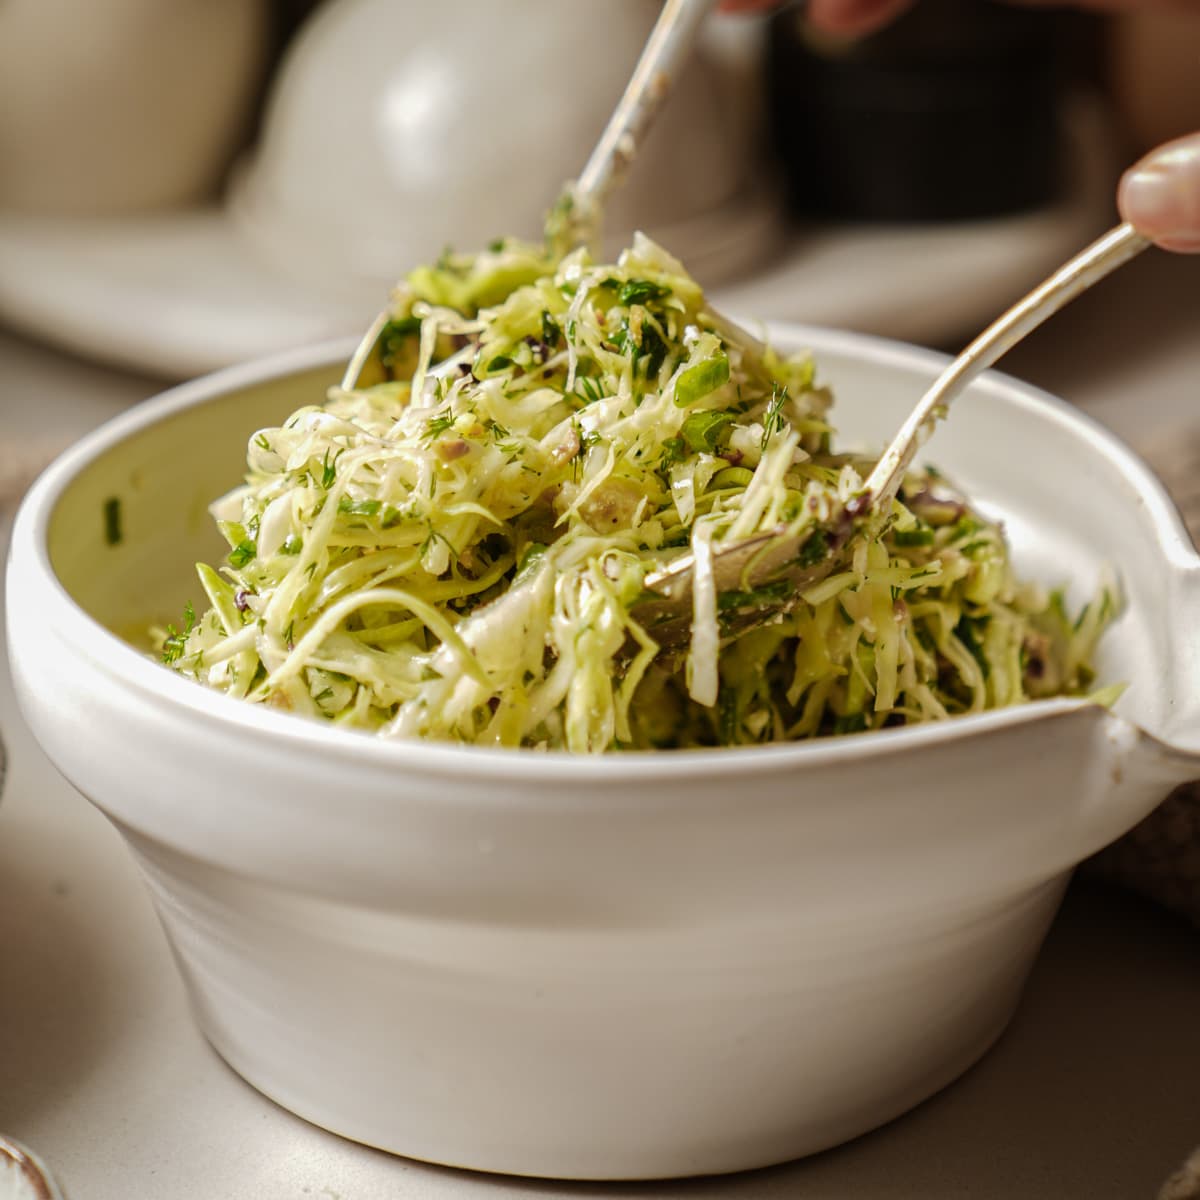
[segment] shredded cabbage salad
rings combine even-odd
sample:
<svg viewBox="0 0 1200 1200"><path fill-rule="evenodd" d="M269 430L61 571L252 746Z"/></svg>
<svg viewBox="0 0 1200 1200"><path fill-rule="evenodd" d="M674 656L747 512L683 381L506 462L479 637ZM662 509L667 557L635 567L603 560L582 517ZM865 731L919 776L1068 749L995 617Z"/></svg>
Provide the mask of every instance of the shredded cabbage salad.
<svg viewBox="0 0 1200 1200"><path fill-rule="evenodd" d="M803 553L815 558L828 551L819 529L833 506L857 494L871 462L833 451L829 391L818 384L810 357L781 357L709 313L701 289L670 254L640 235L615 263L595 263L582 248L560 258L540 247L505 239L476 256L449 254L398 288L383 349L391 381L328 396L249 440L246 482L211 508L231 551L222 567L198 566L208 606L157 634L161 656L173 669L231 696L387 736L578 751L757 744L935 720L1088 688L1092 648L1116 605L1107 587L1072 620L1060 595L1015 579L1000 526L979 514L932 468L912 471L886 519L862 536L823 580L790 597L786 582L759 584L753 595L719 590L710 566L720 546L764 530L813 528ZM686 551L695 557L687 652L659 647L645 604L647 575ZM787 608L745 629L729 618L750 603Z"/></svg>

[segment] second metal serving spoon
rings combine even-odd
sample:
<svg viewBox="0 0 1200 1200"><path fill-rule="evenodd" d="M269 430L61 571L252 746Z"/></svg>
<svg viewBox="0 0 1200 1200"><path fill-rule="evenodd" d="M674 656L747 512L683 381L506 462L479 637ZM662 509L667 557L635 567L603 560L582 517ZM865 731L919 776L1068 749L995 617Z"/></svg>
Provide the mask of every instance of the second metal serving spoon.
<svg viewBox="0 0 1200 1200"><path fill-rule="evenodd" d="M943 371L908 416L868 476L861 491L816 528L811 523L798 531L783 527L712 549L712 567L716 591L747 593L745 608L726 612L734 628L758 625L798 602L802 592L831 573L845 559L847 547L886 516L917 451L953 401L972 380L1067 303L1153 243L1172 249L1200 249L1200 133L1161 146L1133 167L1122 180L1119 204L1128 218L1067 262L982 332ZM694 556L687 552L643 581L650 595L634 609L655 641L668 650L685 644L689 636ZM789 585L786 596L749 595L766 584L783 581ZM814 535L824 540L823 556L814 564L804 547Z"/></svg>

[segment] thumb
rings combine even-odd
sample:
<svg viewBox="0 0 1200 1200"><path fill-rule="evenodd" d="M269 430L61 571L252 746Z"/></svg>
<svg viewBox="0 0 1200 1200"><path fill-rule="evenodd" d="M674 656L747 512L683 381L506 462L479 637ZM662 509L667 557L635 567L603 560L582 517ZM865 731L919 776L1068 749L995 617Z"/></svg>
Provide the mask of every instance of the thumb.
<svg viewBox="0 0 1200 1200"><path fill-rule="evenodd" d="M1123 175L1118 188L1117 203L1121 216L1140 232L1165 249L1188 253L1200 253L1200 131L1174 140L1150 152Z"/></svg>

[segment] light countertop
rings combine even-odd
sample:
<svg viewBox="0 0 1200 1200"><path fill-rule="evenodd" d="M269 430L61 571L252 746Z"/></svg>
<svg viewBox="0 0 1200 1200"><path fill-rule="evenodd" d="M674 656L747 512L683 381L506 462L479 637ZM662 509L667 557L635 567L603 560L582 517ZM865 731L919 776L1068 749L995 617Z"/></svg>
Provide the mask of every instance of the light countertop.
<svg viewBox="0 0 1200 1200"><path fill-rule="evenodd" d="M575 1185L481 1176L409 1162L348 1143L295 1119L239 1080L208 1047L190 1020L182 985L132 860L107 822L48 765L17 714L4 658L0 655L0 726L10 747L10 776L0 812L0 1129L26 1143L50 1163L72 1200L480 1200L492 1197L710 1197L725 1200L800 1196L812 1200L1074 1200L1147 1200L1200 1139L1200 936L1185 924L1136 899L1091 884L1075 885L1044 949L1014 1022L997 1047L962 1080L906 1116L837 1150L784 1167L724 1178L650 1185ZM1139 447L1183 446L1187 429L1200 429L1200 262L1153 253L1091 292L1010 356L1004 367L1075 402ZM0 448L36 437L64 443L159 388L157 383L78 362L0 333Z"/></svg>

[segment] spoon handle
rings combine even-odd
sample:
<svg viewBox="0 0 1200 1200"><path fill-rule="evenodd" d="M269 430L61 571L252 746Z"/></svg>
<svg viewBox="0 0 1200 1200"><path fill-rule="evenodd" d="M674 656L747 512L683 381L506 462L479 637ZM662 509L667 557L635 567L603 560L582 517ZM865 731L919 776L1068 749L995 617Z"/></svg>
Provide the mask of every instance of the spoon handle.
<svg viewBox="0 0 1200 1200"><path fill-rule="evenodd" d="M1124 221L1055 271L1052 275L983 331L941 374L904 423L866 481L859 511L885 511L896 495L915 454L954 398L983 370L992 365L1016 343L1078 295L1152 244L1186 252L1200 250L1200 133L1193 133L1154 149L1123 175L1118 194L1118 206Z"/></svg>
<svg viewBox="0 0 1200 1200"><path fill-rule="evenodd" d="M564 228L568 248L585 244L597 250L605 201L635 157L644 136L667 97L677 75L694 44L706 14L715 7L716 0L666 0L624 92L576 182L569 185L565 198L570 201L571 211ZM379 313L358 344L344 372L340 386L347 391L359 386L368 364L379 357L379 341L391 319L388 310ZM742 341L753 340L743 333Z"/></svg>
<svg viewBox="0 0 1200 1200"><path fill-rule="evenodd" d="M772 578L786 577L793 583L793 597L833 571L863 518L885 518L916 453L953 400L978 375L1030 332L1079 294L1152 243L1129 223L1122 223L1071 259L976 337L959 356L949 364L915 406L867 478L863 489L829 522L825 534L830 553L813 565L800 565L797 555L812 528L797 536L775 529L723 545L712 554L712 567L717 591L748 589ZM656 596L647 600L644 610L657 621L651 632L660 645L684 645L690 634L690 606L695 559L689 552L644 579L644 587ZM765 606L747 614L746 628L761 624L783 606Z"/></svg>
<svg viewBox="0 0 1200 1200"><path fill-rule="evenodd" d="M704 18L715 5L715 0L666 0L623 94L574 186L574 199L584 219L594 230L605 200L637 154L641 141L669 92L696 39Z"/></svg>
<svg viewBox="0 0 1200 1200"><path fill-rule="evenodd" d="M1150 245L1152 241L1127 222L1118 225L1067 262L977 336L939 376L906 419L868 477L859 505L859 513L871 508L884 513L893 500L916 453L932 431L937 421L946 415L951 402L980 374L1033 330L1077 296Z"/></svg>

